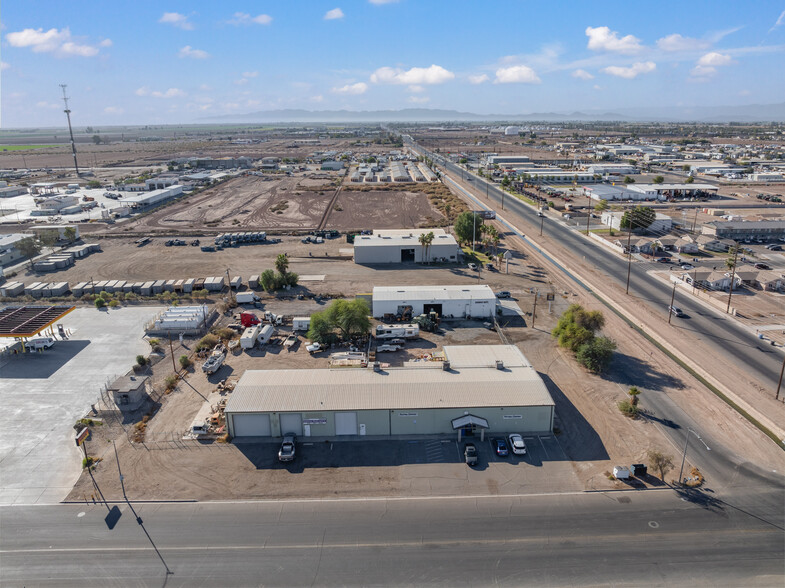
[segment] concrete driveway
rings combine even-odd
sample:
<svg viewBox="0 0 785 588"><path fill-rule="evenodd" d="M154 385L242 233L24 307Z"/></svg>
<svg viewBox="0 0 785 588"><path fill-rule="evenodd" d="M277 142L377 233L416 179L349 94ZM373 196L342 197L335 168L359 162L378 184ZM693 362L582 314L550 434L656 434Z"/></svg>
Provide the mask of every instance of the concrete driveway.
<svg viewBox="0 0 785 588"><path fill-rule="evenodd" d="M160 311L162 307L128 307L101 311L93 308L79 308L65 317L62 322L71 335L67 341L59 341L47 351L8 357L0 362L0 402L3 407L3 422L0 432L0 504L25 503L53 503L64 499L78 478L81 470L81 450L75 446L73 424L86 413L97 398L101 387L109 378L123 374L130 369L137 354L149 353L149 346L143 338L143 326Z"/></svg>

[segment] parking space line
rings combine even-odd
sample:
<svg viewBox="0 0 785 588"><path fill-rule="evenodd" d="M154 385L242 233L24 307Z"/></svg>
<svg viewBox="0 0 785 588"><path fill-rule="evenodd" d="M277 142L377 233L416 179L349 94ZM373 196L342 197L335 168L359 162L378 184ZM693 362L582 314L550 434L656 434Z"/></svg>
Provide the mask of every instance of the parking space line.
<svg viewBox="0 0 785 588"><path fill-rule="evenodd" d="M539 436L537 436L538 441L539 439L540 445L545 453L547 459L550 459L549 455L546 448L545 449L545 445L543 442L541 437Z"/></svg>

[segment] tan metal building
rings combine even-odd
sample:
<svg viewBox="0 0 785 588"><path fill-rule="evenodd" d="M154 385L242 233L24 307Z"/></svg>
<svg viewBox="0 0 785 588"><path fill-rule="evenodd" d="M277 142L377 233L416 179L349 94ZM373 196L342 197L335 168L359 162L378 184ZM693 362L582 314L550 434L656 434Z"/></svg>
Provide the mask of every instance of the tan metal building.
<svg viewBox="0 0 785 588"><path fill-rule="evenodd" d="M519 349L512 345L445 346L445 362L417 362L394 368L358 368L303 370L249 370L241 377L226 406L227 423L232 437L277 437L290 432L300 435L318 437L378 435L483 434L488 430L493 432L546 433L553 429L554 403L543 381Z"/></svg>

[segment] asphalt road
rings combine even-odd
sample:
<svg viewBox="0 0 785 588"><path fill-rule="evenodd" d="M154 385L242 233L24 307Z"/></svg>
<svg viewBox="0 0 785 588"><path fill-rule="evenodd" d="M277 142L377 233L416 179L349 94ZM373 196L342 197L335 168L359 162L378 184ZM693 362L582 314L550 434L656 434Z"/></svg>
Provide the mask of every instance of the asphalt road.
<svg viewBox="0 0 785 588"><path fill-rule="evenodd" d="M668 490L544 496L390 500L157 504L120 506L121 516L112 530L105 525L106 506L2 507L2 522L0 583L4 586L195 586L472 585L524 585L553 586L619 583L626 585L782 585L785 571L781 508L777 521L766 521L719 502L710 502Z"/></svg>
<svg viewBox="0 0 785 588"><path fill-rule="evenodd" d="M773 394L776 387L782 363L782 355L772 350L771 346L762 342L732 319L724 317L677 293L676 306L680 307L689 318L678 320L668 328L682 329L693 332L717 359L715 366L703 366L709 370L715 369L715 376L722 379L722 371L736 365L741 370L751 373ZM558 240L564 246L580 252L599 270L622 286L626 285L627 263L584 238L573 229L550 218L545 218L543 225L543 234ZM671 298L671 287L648 275L644 269L633 263L631 272L630 295L658 310L667 318L666 310ZM525 233L539 234L540 220L532 208L509 194L504 194L504 212L498 211L503 215L513 213L526 223L517 226ZM500 189L492 185L488 190L491 206L500 207L503 193ZM461 168L446 160L440 160L451 173L461 175ZM484 182L474 176L475 188L479 194L485 191ZM478 196L478 200L489 203L484 197ZM414 148L424 151L420 146Z"/></svg>

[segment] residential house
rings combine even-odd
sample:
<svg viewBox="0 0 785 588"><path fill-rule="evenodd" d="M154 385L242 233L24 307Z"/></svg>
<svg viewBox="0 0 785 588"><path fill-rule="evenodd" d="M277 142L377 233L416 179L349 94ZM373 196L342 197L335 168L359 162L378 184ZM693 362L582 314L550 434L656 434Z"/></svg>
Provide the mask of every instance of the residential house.
<svg viewBox="0 0 785 588"><path fill-rule="evenodd" d="M768 270L758 271L755 287L767 291L778 292L785 292L785 274L778 272Z"/></svg>
<svg viewBox="0 0 785 588"><path fill-rule="evenodd" d="M695 254L699 252L699 247L692 238L679 237L674 244L673 249L679 253L686 254Z"/></svg>
<svg viewBox="0 0 785 588"><path fill-rule="evenodd" d="M702 289L719 291L729 289L731 281L731 274L727 272L717 271L705 271L696 270L691 272L686 272L680 276L686 283ZM741 284L741 279L736 275L733 280L735 289Z"/></svg>

